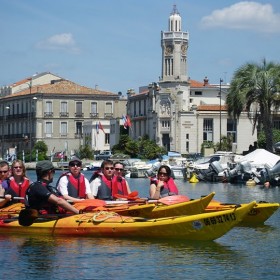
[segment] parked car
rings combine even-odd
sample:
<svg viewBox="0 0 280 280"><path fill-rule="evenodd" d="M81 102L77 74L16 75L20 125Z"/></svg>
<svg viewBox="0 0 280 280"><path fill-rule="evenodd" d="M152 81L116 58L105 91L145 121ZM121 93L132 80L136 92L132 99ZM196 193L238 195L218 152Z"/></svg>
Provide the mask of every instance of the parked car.
<svg viewBox="0 0 280 280"><path fill-rule="evenodd" d="M278 142L274 144L274 148L276 153L280 153L280 142Z"/></svg>
<svg viewBox="0 0 280 280"><path fill-rule="evenodd" d="M95 156L95 159L98 160L106 160L110 158L112 156L112 152L110 151L105 151L101 152Z"/></svg>

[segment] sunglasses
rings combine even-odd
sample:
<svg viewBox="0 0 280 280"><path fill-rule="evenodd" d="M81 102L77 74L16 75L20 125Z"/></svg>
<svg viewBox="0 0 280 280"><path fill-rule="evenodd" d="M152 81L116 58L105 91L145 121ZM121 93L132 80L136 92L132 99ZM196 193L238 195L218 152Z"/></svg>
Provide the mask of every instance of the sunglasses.
<svg viewBox="0 0 280 280"><path fill-rule="evenodd" d="M17 169L22 169L24 167L20 166L15 166L12 168Z"/></svg>
<svg viewBox="0 0 280 280"><path fill-rule="evenodd" d="M0 171L0 174L5 174L10 170L3 170L5 171Z"/></svg>
<svg viewBox="0 0 280 280"><path fill-rule="evenodd" d="M116 171L123 171L125 169L121 168L115 168Z"/></svg>
<svg viewBox="0 0 280 280"><path fill-rule="evenodd" d="M159 172L159 176L168 176L168 174L164 172Z"/></svg>
<svg viewBox="0 0 280 280"><path fill-rule="evenodd" d="M77 166L77 167L81 167L81 163L77 162L72 162L68 164L70 165L68 166L72 167Z"/></svg>
<svg viewBox="0 0 280 280"><path fill-rule="evenodd" d="M114 167L106 167L103 169L108 170L114 170Z"/></svg>

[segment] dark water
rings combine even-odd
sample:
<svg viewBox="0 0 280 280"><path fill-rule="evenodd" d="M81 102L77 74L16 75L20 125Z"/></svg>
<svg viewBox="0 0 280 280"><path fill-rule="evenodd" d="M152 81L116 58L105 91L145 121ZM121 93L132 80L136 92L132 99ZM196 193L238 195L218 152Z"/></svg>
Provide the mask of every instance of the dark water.
<svg viewBox="0 0 280 280"><path fill-rule="evenodd" d="M0 235L0 246L1 250L0 259L1 279L98 279L248 279L280 279L280 263L279 258L280 240L280 228L279 223L280 213L279 209L263 226L254 228L236 227L225 235L213 242L190 242L158 240L143 240L76 238L35 237L11 236ZM255 187L240 186L217 183L213 184L200 183L194 184L176 180L181 194L185 194L192 198L197 198L215 190L217 200L237 203L263 200L273 202L280 202L279 188L265 190ZM129 183L132 190L138 190L141 196L148 196L148 179L130 179ZM29 176L34 179L34 172L29 172ZM89 179L91 173L85 173ZM56 172L56 178L60 175Z"/></svg>

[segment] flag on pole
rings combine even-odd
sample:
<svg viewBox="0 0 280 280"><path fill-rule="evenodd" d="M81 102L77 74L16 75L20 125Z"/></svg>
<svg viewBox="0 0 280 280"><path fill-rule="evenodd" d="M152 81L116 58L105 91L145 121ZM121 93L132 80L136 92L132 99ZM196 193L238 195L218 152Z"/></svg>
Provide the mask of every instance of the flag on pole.
<svg viewBox="0 0 280 280"><path fill-rule="evenodd" d="M96 123L96 133L99 134L99 126L97 122Z"/></svg>
<svg viewBox="0 0 280 280"><path fill-rule="evenodd" d="M127 120L125 115L122 116L122 117L124 129L127 129L127 125L126 124Z"/></svg>
<svg viewBox="0 0 280 280"><path fill-rule="evenodd" d="M100 128L104 133L105 134L104 128L103 127L101 123L102 122L99 122L98 126L99 130Z"/></svg>
<svg viewBox="0 0 280 280"><path fill-rule="evenodd" d="M131 127L132 125L131 121L129 116L127 114L126 118L126 122L128 127Z"/></svg>

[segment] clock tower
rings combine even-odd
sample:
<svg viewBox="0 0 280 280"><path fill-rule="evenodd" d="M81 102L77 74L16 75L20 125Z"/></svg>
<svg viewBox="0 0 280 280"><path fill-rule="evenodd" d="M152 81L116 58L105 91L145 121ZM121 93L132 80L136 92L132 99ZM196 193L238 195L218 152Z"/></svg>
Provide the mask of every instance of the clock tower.
<svg viewBox="0 0 280 280"><path fill-rule="evenodd" d="M181 17L175 4L169 18L169 30L166 32L161 32L162 61L162 82L183 81L188 81L187 64L187 53L189 38L188 32L183 32L181 24Z"/></svg>

